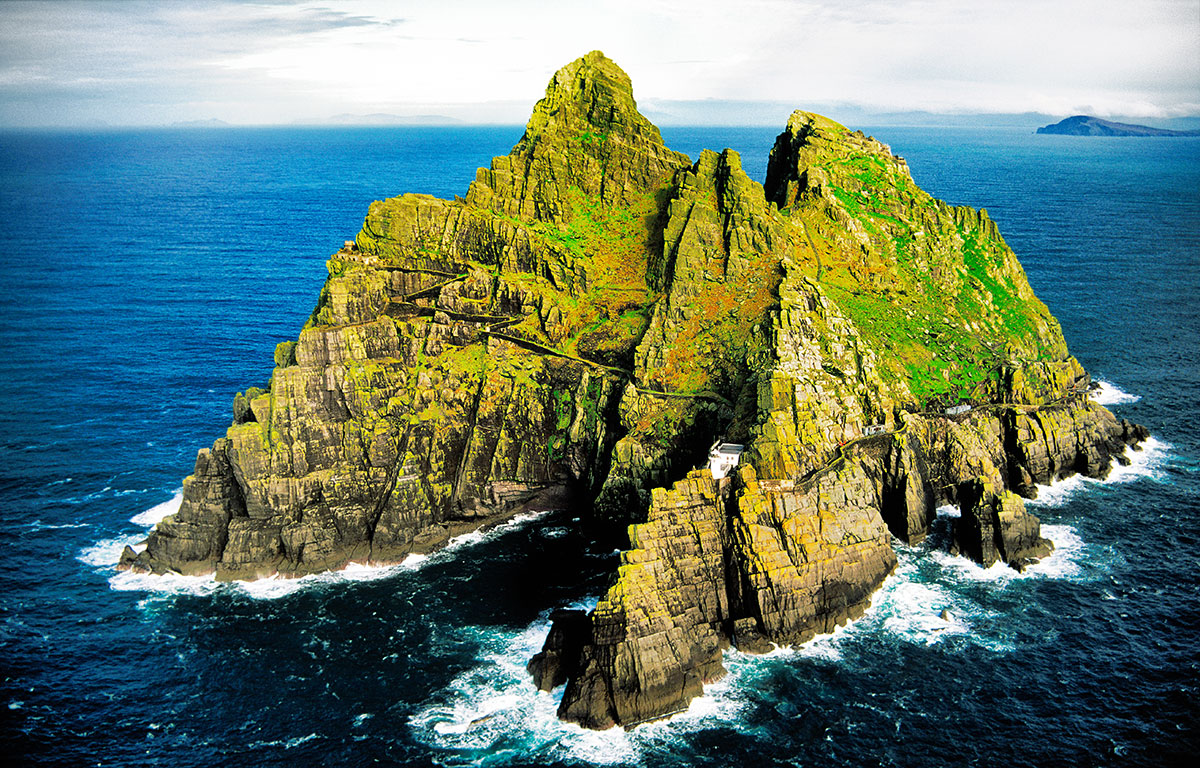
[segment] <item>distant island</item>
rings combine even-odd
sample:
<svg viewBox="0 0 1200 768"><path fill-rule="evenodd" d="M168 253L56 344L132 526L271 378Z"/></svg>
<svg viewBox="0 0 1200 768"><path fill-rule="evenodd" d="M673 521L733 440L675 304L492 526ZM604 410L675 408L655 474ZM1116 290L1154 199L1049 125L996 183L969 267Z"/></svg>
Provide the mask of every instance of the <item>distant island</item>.
<svg viewBox="0 0 1200 768"><path fill-rule="evenodd" d="M1124 137L1142 136L1155 137L1177 137L1200 136L1200 130L1182 131L1155 128L1147 126L1114 122L1090 116L1080 115L1067 118L1057 123L1036 129L1037 134L1069 135L1076 136L1101 136Z"/></svg>

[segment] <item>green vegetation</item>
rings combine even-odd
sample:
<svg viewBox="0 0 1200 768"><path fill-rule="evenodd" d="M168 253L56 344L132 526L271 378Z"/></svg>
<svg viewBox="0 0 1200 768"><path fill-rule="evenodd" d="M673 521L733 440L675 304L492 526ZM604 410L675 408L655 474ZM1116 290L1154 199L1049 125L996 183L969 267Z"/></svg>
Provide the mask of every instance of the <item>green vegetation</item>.
<svg viewBox="0 0 1200 768"><path fill-rule="evenodd" d="M1004 244L988 234L990 222L972 212L962 220L913 185L905 169L882 151L857 152L842 150L831 152L818 163L824 170L831 201L790 208L787 214L804 229L810 252L799 257L801 271L814 277L858 327L868 345L881 352L879 373L886 382L904 382L914 397L928 406L989 398L998 386L1007 341L1014 340L1030 359L1042 353L1038 321L1040 304L1023 296L1013 281L1011 256ZM847 238L843 228L829 222L838 221L834 206L849 215L867 237L869 246Z"/></svg>

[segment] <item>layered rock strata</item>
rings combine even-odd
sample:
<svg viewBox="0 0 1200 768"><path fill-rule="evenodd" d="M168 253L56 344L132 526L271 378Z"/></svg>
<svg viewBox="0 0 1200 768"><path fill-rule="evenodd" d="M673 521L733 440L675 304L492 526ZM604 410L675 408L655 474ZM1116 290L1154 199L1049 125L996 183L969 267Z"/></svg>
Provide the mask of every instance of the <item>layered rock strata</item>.
<svg viewBox="0 0 1200 768"><path fill-rule="evenodd" d="M222 579L313 573L357 561L384 563L439 546L457 531L493 522L527 505L577 504L588 520L627 529L628 544L611 585L592 613L561 612L529 672L543 690L565 685L559 715L589 727L628 726L680 710L722 671L721 650L731 645L749 653L802 642L860 615L896 563L892 537L915 544L927 535L937 504L961 504L954 547L977 560L1023 567L1050 551L1020 497L1067 473L1101 477L1147 434L1086 399L1087 377L986 212L936 201L914 184L904 161L877 141L809 112L793 114L771 153L765 187L748 178L735 151L704 152L694 161L665 147L657 129L638 112L627 75L595 51L556 73L513 151L480 171L465 197L447 201L412 194L372 204L357 240L333 256L318 305L297 340L279 344L270 384L237 395L227 435L200 452L179 512L156 526L142 551L126 550L120 567L149 572L213 573ZM720 482L698 465L718 437L746 446L739 467Z"/></svg>
<svg viewBox="0 0 1200 768"><path fill-rule="evenodd" d="M668 189L693 163L663 146L658 130L637 112L626 74L595 53L558 71L513 153L480 170L465 199L446 201L415 193L373 204L355 241L329 259L329 276L312 316L296 341L280 344L270 384L235 397L233 427L198 457L194 473L185 480L182 508L155 527L142 552L126 549L120 567L149 572L214 573L220 579L293 576L339 568L350 562L390 563L439 546L457 532L500 519L525 506L556 506L568 495L591 499L606 479L622 401L638 397L631 372L634 348L650 323L655 297L672 284L648 263L658 257ZM661 443L674 447L684 438L662 433ZM654 448L658 463L669 464L666 448ZM650 483L644 462L633 476Z"/></svg>

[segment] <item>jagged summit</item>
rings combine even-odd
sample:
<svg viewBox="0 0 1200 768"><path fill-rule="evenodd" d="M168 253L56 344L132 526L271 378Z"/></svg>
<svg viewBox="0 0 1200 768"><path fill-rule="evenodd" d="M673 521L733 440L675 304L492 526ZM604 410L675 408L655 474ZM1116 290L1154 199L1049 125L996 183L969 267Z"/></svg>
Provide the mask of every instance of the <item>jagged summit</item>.
<svg viewBox="0 0 1200 768"><path fill-rule="evenodd" d="M543 137L577 136L583 130L592 129L597 135L610 134L641 139L662 145L660 130L638 112L630 78L619 66L597 49L558 70L548 84L545 96L535 105L522 139L513 150L518 154Z"/></svg>
<svg viewBox="0 0 1200 768"><path fill-rule="evenodd" d="M526 219L560 223L570 219L574 211L570 200L572 187L609 205L635 205L674 171L691 164L689 157L665 148L658 129L638 112L629 76L601 52L594 51L557 71L548 85L544 96L535 106L523 136L508 157L495 158L488 170L481 169L467 197L469 203Z"/></svg>

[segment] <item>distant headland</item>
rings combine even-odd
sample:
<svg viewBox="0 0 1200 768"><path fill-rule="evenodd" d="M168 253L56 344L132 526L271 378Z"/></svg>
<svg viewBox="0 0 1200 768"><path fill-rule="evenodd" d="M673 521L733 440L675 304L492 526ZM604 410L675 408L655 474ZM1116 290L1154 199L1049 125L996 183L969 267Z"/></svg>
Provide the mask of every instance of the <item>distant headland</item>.
<svg viewBox="0 0 1200 768"><path fill-rule="evenodd" d="M1140 125L1114 122L1090 116L1079 115L1067 118L1057 123L1041 127L1036 130L1036 134L1070 135L1074 136L1157 137L1177 137L1200 136L1200 130L1183 131L1163 129Z"/></svg>

